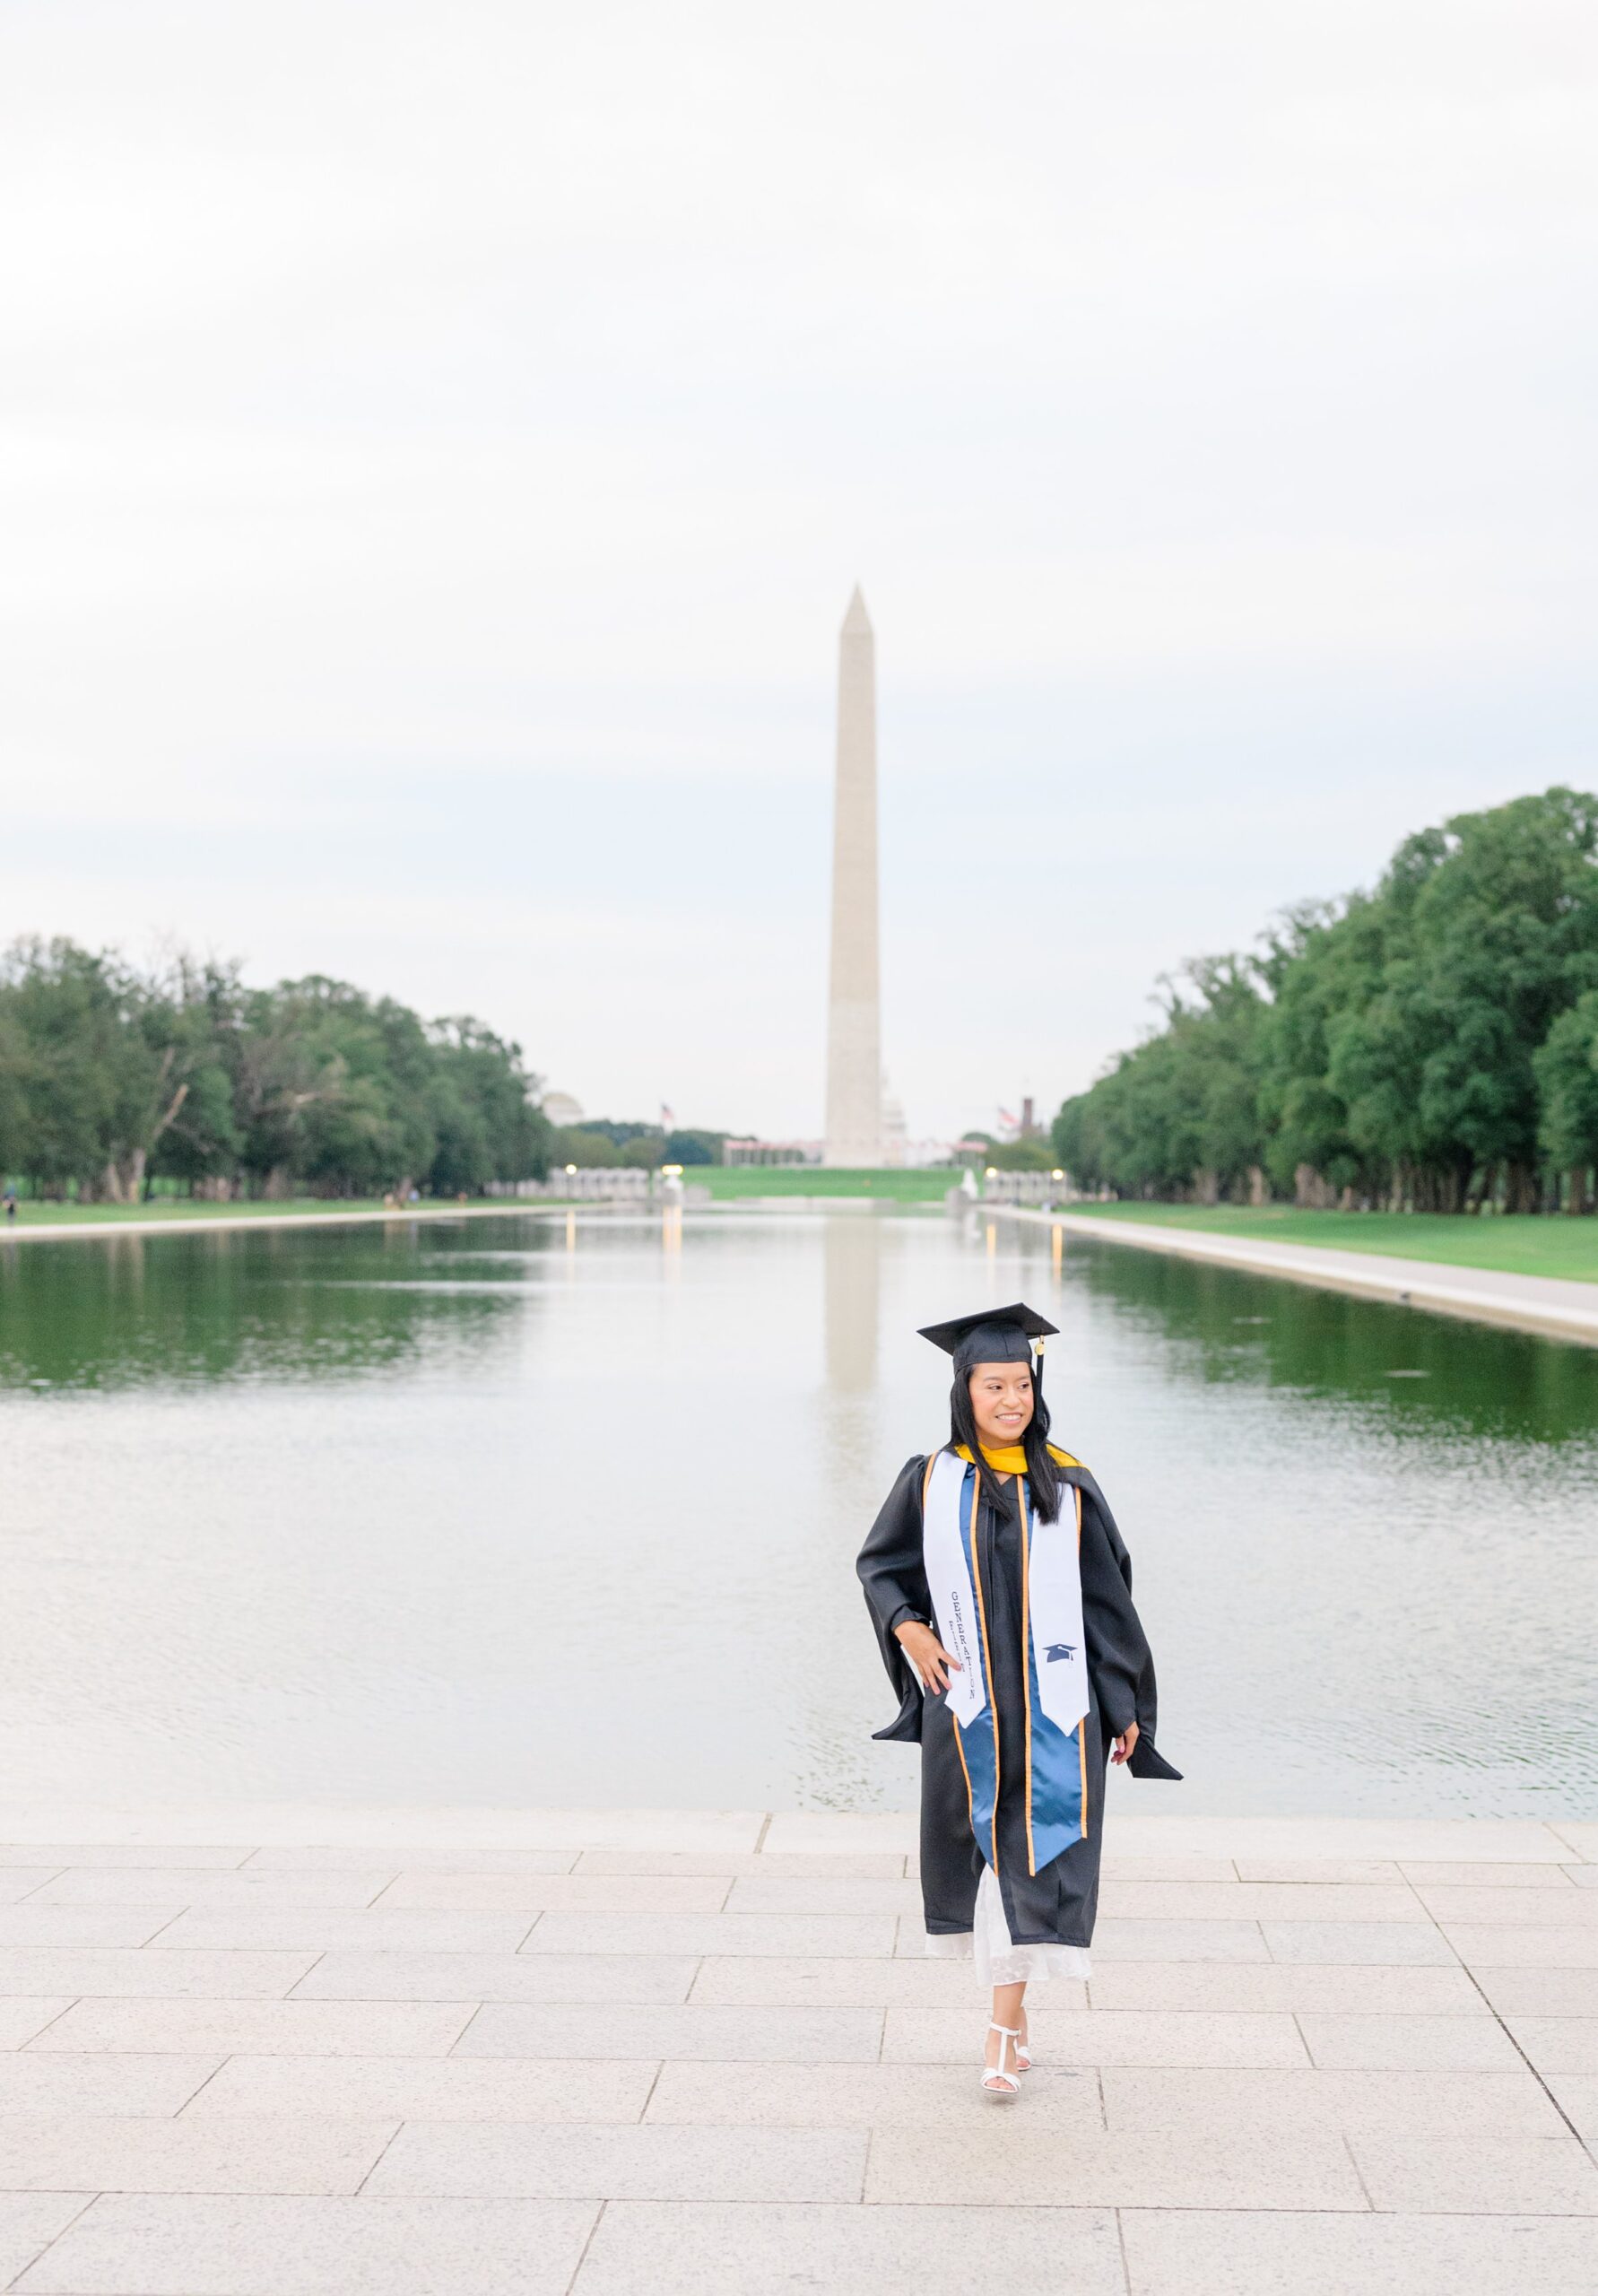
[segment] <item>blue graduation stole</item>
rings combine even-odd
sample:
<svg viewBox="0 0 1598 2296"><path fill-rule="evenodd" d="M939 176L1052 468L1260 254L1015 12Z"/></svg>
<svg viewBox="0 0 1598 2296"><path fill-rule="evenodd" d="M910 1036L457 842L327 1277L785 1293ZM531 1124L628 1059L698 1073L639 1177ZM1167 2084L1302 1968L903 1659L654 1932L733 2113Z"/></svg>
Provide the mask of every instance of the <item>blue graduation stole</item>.
<svg viewBox="0 0 1598 2296"><path fill-rule="evenodd" d="M1081 1492L1065 1485L1060 1516L1053 1525L1039 1522L1029 1505L1025 1474L1016 1474L1022 1549L1022 1613L1027 1702L1022 1732L1025 1768L1024 1800L1029 1873L1034 1874L1088 1832L1085 1722L1089 1694L1080 1577ZM960 1665L951 1676L947 1699L966 1781L973 1834L985 1860L997 1873L996 1813L1001 1779L993 1692L988 1607L975 1538L980 1477L977 1466L944 1448L929 1459L923 1492L924 1557L940 1639Z"/></svg>

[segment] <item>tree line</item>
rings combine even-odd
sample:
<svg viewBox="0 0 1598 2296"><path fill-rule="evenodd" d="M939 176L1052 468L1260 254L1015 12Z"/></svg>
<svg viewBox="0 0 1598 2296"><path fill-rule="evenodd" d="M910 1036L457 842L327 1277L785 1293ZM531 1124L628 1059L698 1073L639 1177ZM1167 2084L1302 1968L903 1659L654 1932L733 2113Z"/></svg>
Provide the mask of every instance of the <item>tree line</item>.
<svg viewBox="0 0 1598 2296"><path fill-rule="evenodd" d="M555 1131L551 1138L551 1161L556 1169L569 1163L582 1168L608 1167L657 1169L664 1163L699 1166L719 1163L727 1134L710 1130L666 1127L643 1119L627 1120L596 1118Z"/></svg>
<svg viewBox="0 0 1598 2296"><path fill-rule="evenodd" d="M1052 1128L1056 1158L1079 1184L1133 1197L1246 1202L1278 1197L1303 1204L1446 1212L1591 1210L1598 1157L1598 796L1557 787L1420 831L1403 842L1375 891L1288 909L1253 952L1198 959L1162 984L1163 1020L1142 1044L1120 1055L1088 1091L1064 1101Z"/></svg>
<svg viewBox="0 0 1598 2296"><path fill-rule="evenodd" d="M135 1201L159 1181L209 1197L480 1193L487 1182L544 1177L553 1130L536 1104L540 1082L525 1068L521 1049L470 1016L426 1021L404 1004L320 976L251 988L234 965L181 953L147 969L65 940L22 939L0 957L0 1172L36 1193L115 1202Z"/></svg>

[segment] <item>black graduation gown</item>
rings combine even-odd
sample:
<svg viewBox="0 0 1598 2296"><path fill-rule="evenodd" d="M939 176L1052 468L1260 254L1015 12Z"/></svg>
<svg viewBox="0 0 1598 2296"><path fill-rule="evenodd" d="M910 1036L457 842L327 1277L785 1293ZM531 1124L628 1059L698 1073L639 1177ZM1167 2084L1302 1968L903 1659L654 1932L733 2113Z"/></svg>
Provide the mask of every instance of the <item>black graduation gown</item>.
<svg viewBox="0 0 1598 2296"><path fill-rule="evenodd" d="M1181 1775L1155 1751L1156 1696L1152 1658L1131 1597L1131 1561L1103 1496L1086 1468L1062 1468L1062 1479L1081 1492L1081 1574L1090 1700L1085 1726L1088 1831L1035 1875L1028 1874L1024 1801L1021 1543L1013 1476L1003 1484L985 1470L978 1500L977 1555L986 1602L1000 1770L996 1874L1012 1943L1090 1945L1097 1906L1104 1789L1109 1744L1135 1720L1141 1735L1128 1765L1134 1776L1175 1779ZM902 1701L898 1718L875 1738L921 1742L921 1872L926 1929L942 1935L971 1931L983 1858L972 1833L966 1781L945 1693L926 1694L892 1630L908 1617L934 1622L923 1561L922 1498L927 1458L924 1454L906 1463L865 1543L856 1564L888 1674Z"/></svg>

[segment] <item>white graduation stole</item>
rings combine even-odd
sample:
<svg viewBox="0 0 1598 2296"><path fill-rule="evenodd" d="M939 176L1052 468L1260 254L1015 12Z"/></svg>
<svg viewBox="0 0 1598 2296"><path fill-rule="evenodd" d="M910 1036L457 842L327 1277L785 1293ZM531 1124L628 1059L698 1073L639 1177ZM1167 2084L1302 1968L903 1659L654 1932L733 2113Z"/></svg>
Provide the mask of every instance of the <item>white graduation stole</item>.
<svg viewBox="0 0 1598 2296"><path fill-rule="evenodd" d="M1030 1507L1023 1474L1017 1488L1023 1535L1029 1726L1026 1791L1029 1866L1033 1872L1087 1831L1085 1751L1080 1728L1090 1704L1080 1576L1081 1492L1067 1484L1057 1519L1044 1524ZM973 1831L985 1857L996 1867L997 1742L990 1706L986 1619L974 1558L977 1472L948 1448L932 1458L924 1484L923 1561L940 1639L960 1666L950 1675L946 1701L956 1723L971 1802Z"/></svg>
<svg viewBox="0 0 1598 2296"><path fill-rule="evenodd" d="M1029 1611L1039 1701L1045 1713L1065 1733L1073 1732L1090 1709L1090 1699L1086 1656L1080 1569L1080 1490L1063 1485L1061 1508L1054 1523L1044 1523L1027 1509L1023 1477L1020 1499L1029 1526Z"/></svg>
<svg viewBox="0 0 1598 2296"><path fill-rule="evenodd" d="M1040 1705L1062 1731L1071 1732L1089 1710L1090 1700L1079 1563L1079 1493L1070 1485L1055 1521L1045 1524L1029 1507L1022 1477L1020 1500L1029 1529L1026 1605ZM926 1480L924 1508L924 1563L942 1642L961 1666L950 1683L948 1703L964 1728L982 1713L989 1699L981 1645L981 1623L960 1501L968 1465L948 1448L937 1453Z"/></svg>
<svg viewBox="0 0 1598 2296"><path fill-rule="evenodd" d="M960 1672L951 1675L947 1694L949 1708L963 1728L968 1726L987 1706L987 1690L981 1650L980 1622L967 1544L961 1526L961 1495L968 1465L947 1448L934 1455L924 1492L923 1558L939 1635L944 1648L958 1661Z"/></svg>

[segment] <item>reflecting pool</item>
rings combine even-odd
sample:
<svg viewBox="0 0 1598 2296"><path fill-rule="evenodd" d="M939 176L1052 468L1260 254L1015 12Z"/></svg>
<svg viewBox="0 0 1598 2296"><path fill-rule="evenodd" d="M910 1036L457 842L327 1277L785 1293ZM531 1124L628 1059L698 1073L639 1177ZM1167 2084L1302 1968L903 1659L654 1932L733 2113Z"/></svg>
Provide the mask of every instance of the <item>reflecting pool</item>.
<svg viewBox="0 0 1598 2296"><path fill-rule="evenodd" d="M1159 1661L1163 1745L1190 1783L1138 1789L1147 1809L1553 1816L1592 1813L1598 1781L1593 1624L1598 1586L1598 1357L1588 1350L977 1217L868 1207L641 1216L594 1213L0 1245L0 1422L9 1631L0 1649L0 1750L11 1799L256 1797L551 1805L892 1807L915 1800L915 1752L869 1741L892 1711L852 1568L859 1541L899 1466L946 1433L946 1367L914 1327L970 1308L1025 1295L1063 1327L1047 1359L1056 1435L1098 1474L1134 1555L1137 1596Z"/></svg>

